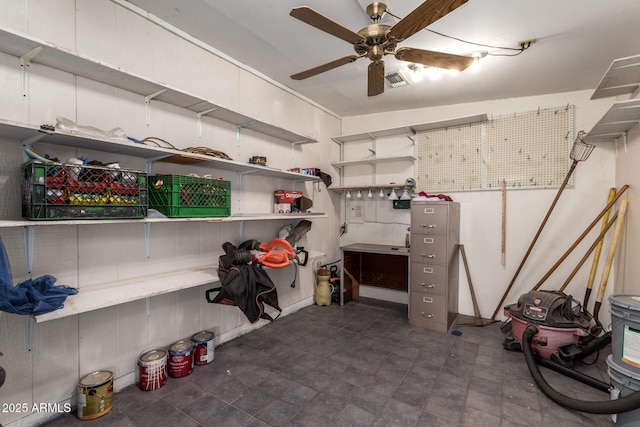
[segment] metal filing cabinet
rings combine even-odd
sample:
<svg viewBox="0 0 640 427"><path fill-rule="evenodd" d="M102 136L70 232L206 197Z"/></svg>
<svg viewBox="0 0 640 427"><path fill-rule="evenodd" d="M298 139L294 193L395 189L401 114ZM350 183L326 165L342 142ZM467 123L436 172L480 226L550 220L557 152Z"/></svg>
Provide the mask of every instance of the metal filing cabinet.
<svg viewBox="0 0 640 427"><path fill-rule="evenodd" d="M458 312L458 298L459 258L458 254L460 205L454 202L428 202L412 202L411 209L410 291L409 306L409 320L411 325L446 333L451 329Z"/></svg>

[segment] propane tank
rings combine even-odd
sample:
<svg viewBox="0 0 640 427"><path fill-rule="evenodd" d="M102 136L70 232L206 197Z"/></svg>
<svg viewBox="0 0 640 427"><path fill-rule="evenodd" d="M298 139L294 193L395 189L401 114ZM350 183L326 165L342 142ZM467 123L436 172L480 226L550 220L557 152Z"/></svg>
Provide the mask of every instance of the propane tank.
<svg viewBox="0 0 640 427"><path fill-rule="evenodd" d="M318 306L327 306L331 304L331 296L333 292L333 286L329 284L330 270L325 266L321 266L317 273L317 281L315 293L315 301Z"/></svg>

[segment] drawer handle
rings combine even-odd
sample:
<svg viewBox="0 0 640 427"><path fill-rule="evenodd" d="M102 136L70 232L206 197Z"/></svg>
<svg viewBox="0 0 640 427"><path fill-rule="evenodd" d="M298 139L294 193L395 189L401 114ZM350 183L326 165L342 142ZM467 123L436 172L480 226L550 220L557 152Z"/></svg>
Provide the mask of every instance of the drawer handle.
<svg viewBox="0 0 640 427"><path fill-rule="evenodd" d="M421 283L419 285L425 288L434 288L435 286L436 285L429 283L431 284Z"/></svg>
<svg viewBox="0 0 640 427"><path fill-rule="evenodd" d="M421 227L426 228L432 228L432 229L436 228L436 225L434 224L421 224Z"/></svg>
<svg viewBox="0 0 640 427"><path fill-rule="evenodd" d="M431 254L421 254L422 257L427 258L435 258L435 255Z"/></svg>
<svg viewBox="0 0 640 427"><path fill-rule="evenodd" d="M428 318L432 318L435 316L432 314L427 313L423 312L420 312L420 314L424 317Z"/></svg>

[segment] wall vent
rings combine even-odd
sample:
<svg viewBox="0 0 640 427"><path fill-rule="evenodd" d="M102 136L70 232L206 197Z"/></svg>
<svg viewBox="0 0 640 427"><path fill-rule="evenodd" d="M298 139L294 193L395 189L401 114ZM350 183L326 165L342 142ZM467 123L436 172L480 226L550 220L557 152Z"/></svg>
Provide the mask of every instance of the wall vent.
<svg viewBox="0 0 640 427"><path fill-rule="evenodd" d="M408 85L409 81L405 77L399 70L396 70L385 74L385 80L388 86L389 87L394 88Z"/></svg>

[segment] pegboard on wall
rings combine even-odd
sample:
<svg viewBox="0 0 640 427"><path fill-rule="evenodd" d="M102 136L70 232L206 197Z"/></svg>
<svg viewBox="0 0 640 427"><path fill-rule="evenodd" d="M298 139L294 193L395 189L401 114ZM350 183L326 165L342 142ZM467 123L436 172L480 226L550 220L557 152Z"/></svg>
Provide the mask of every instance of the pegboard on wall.
<svg viewBox="0 0 640 427"><path fill-rule="evenodd" d="M455 127L428 130L417 134L418 170L417 189L428 193L448 191L468 191L486 189L500 189L503 181L511 188L556 188L562 184L571 162L570 151L574 136L573 125L573 106L566 106L498 117L484 122ZM569 186L573 185L573 178L570 179Z"/></svg>

